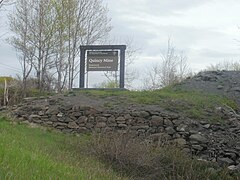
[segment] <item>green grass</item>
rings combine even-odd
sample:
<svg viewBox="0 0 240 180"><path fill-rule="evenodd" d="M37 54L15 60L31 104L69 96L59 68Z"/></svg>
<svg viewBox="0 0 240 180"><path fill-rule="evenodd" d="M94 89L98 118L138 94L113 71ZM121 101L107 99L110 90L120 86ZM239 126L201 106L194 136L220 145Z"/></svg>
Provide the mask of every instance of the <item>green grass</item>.
<svg viewBox="0 0 240 180"><path fill-rule="evenodd" d="M43 129L26 127L26 125L22 125L11 123L4 118L0 118L0 179L85 179L122 179L115 173L111 169L107 168L101 163L93 157L91 157L84 152L81 147L85 146L89 138L87 135L78 137L76 136Z"/></svg>
<svg viewBox="0 0 240 180"><path fill-rule="evenodd" d="M238 107L236 103L232 100L225 97L214 94L209 94L201 92L195 91L190 91L178 89L175 87L169 87L158 90L150 91L96 91L98 90L90 91L80 91L87 95L92 96L98 98L116 97L118 103L133 103L151 105L158 105L160 107L173 112L180 113L185 116L191 118L202 120L207 120L210 122L224 122L224 117L216 110L219 106L225 108L230 107L236 110ZM106 103L108 107L115 103L113 102Z"/></svg>

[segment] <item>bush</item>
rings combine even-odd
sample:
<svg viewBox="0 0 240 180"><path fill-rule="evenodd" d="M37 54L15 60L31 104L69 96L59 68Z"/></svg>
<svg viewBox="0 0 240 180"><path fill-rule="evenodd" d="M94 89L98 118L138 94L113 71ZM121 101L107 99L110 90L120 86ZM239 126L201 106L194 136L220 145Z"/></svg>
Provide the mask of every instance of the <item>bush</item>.
<svg viewBox="0 0 240 180"><path fill-rule="evenodd" d="M45 96L50 94L52 92L46 91L41 91L36 88L35 80L34 79L30 79L28 82L26 92L23 92L23 85L21 80L19 80L9 77L0 77L0 106L5 105L13 105L19 103L25 97L32 97ZM8 100L7 104L4 104L4 97L5 79L7 82L8 96Z"/></svg>
<svg viewBox="0 0 240 180"><path fill-rule="evenodd" d="M194 158L189 157L189 155L183 152L179 149L173 145L163 146L155 146L139 139L134 137L127 133L110 133L106 134L95 134L92 139L88 146L88 150L96 156L111 166L120 173L124 173L129 176L136 179L179 179L188 180L209 179L217 179L221 176L221 179L233 179L237 177L230 176L228 170L224 170L219 167L215 164L207 162L199 161Z"/></svg>

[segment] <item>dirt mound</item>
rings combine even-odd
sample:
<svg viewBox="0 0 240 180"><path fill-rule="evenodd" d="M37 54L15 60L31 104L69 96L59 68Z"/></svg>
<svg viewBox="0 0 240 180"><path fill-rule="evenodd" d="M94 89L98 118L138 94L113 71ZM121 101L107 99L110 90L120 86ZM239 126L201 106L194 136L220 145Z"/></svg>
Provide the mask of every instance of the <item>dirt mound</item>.
<svg viewBox="0 0 240 180"><path fill-rule="evenodd" d="M206 72L201 72L199 73L195 76L186 80L177 86L179 88L186 90L195 90L213 94L217 94L226 96L234 100L240 105L240 71L204 71Z"/></svg>

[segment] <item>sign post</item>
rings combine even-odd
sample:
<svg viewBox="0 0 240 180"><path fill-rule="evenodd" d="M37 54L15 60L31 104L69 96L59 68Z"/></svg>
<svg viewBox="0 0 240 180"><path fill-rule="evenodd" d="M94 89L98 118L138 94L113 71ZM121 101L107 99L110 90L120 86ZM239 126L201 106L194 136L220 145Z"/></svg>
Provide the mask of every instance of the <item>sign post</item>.
<svg viewBox="0 0 240 180"><path fill-rule="evenodd" d="M87 71L118 71L118 65L119 49L120 51L120 76L119 87L120 89L124 89L125 68L125 55L126 45L95 45L91 46L80 46L80 54L81 52L80 59L80 71L79 88L84 88L85 84L85 68L87 64ZM87 50L87 63L86 60L85 56Z"/></svg>

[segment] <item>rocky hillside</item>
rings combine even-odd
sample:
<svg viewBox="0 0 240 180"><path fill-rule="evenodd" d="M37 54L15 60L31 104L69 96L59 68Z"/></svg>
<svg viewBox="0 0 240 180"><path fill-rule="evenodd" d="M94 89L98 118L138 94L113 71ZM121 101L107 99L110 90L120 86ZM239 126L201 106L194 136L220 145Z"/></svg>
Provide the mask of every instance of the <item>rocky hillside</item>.
<svg viewBox="0 0 240 180"><path fill-rule="evenodd" d="M207 93L223 95L229 97L233 99L240 105L240 71L209 71L207 72L201 72L192 78L190 78L181 83L178 87L188 90L194 90L201 91Z"/></svg>
<svg viewBox="0 0 240 180"><path fill-rule="evenodd" d="M203 72L170 89L166 89L162 91L138 92L76 92L71 94L40 98L27 98L24 103L18 105L10 108L11 115L17 120L28 123L35 123L70 133L110 132L115 131L124 133L129 132L148 141L157 143L166 142L177 145L185 151L192 154L197 155L200 159L210 161L216 162L222 166L228 165L229 169L240 171L240 117L238 113L239 107L233 108L225 104L228 101L221 99L223 95L231 98L240 103L240 72L222 72ZM196 116L191 116L191 113L199 114L199 111L206 111L204 115L199 118ZM190 90L205 92L204 95L190 92ZM222 95L219 97L211 96L207 94L215 94ZM217 120L209 120L211 116L217 117ZM188 90L185 92L179 91L179 89Z"/></svg>

